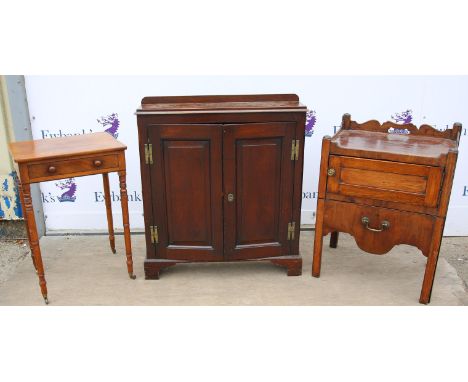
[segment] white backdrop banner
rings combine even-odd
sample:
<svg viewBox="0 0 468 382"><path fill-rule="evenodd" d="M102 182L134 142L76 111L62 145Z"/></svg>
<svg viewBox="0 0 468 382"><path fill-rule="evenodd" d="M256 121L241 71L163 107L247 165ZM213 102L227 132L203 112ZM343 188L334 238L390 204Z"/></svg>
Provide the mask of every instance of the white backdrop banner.
<svg viewBox="0 0 468 382"><path fill-rule="evenodd" d="M468 146L466 132L468 125L468 76L117 76L26 76L26 87L34 139L50 139L56 137L102 131L107 131L127 145L127 180L131 229L144 229L137 131L135 111L144 96L228 94L295 93L310 110L305 128L306 139L303 188L302 224L314 224L315 218L321 140L324 135L333 135L340 125L342 113L350 113L354 121L363 122L373 118L382 121L391 120L400 123L412 122L418 126L424 123L443 129L452 126L455 121L464 123L460 145L460 151L444 235L450 236L468 235L468 226L463 219L468 212L468 179L467 172ZM90 176L40 184L47 230L105 230L107 226L101 176ZM116 227L121 227L121 218L117 175L111 173L110 180Z"/></svg>

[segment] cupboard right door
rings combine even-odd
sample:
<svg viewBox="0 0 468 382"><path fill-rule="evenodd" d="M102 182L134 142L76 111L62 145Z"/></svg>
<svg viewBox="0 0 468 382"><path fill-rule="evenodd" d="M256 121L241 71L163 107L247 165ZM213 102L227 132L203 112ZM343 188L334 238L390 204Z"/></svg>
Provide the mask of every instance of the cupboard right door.
<svg viewBox="0 0 468 382"><path fill-rule="evenodd" d="M288 238L288 225L292 219L293 178L295 161L291 159L292 142L295 136L295 122L272 122L270 123L251 123L227 125L223 126L223 170L224 214L224 254L226 260L236 260L284 256L290 254L290 242Z"/></svg>

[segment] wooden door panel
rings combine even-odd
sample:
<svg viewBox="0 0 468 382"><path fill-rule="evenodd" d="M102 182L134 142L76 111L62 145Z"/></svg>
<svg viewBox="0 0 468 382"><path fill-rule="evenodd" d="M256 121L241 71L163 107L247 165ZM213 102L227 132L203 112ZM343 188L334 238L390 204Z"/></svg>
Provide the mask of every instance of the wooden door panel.
<svg viewBox="0 0 468 382"><path fill-rule="evenodd" d="M212 246L212 222L210 210L210 168L209 164L210 158L210 147L209 140L197 141L166 141L162 143L165 169L167 216L167 226L168 242L169 246L184 245Z"/></svg>
<svg viewBox="0 0 468 382"><path fill-rule="evenodd" d="M149 128L150 140L153 144L153 153L155 161L150 174L156 180L151 182L154 205L155 224L158 228L159 243L155 245L155 257L182 260L196 260L219 261L223 259L222 205L222 177L221 138L222 130L219 125L162 125Z"/></svg>
<svg viewBox="0 0 468 382"><path fill-rule="evenodd" d="M279 218L281 175L281 160L282 138L266 138L264 139L241 139L236 142L237 171L236 176L237 182L236 193L238 201L237 205L237 224L236 231L237 235L236 242L241 245L279 242Z"/></svg>
<svg viewBox="0 0 468 382"><path fill-rule="evenodd" d="M224 161L224 236L225 240L224 245L226 259L231 260L289 255L290 243L287 239L287 227L292 218L293 176L294 163L291 159L291 143L295 134L294 123L281 123L268 123L233 125L225 125L223 145ZM234 195L233 201L229 201L229 193Z"/></svg>
<svg viewBox="0 0 468 382"><path fill-rule="evenodd" d="M342 168L341 173L341 182L358 186L376 187L391 190L396 190L406 192L421 194L425 192L427 184L427 179L424 177L409 175L396 174L392 173L383 175L382 172L361 169L347 168Z"/></svg>
<svg viewBox="0 0 468 382"><path fill-rule="evenodd" d="M442 170L438 167L393 162L332 155L329 160L329 169L336 171L327 178L327 192L334 194L353 197L359 197L387 201L398 201L405 203L430 207L437 207L439 196L438 192L442 179Z"/></svg>

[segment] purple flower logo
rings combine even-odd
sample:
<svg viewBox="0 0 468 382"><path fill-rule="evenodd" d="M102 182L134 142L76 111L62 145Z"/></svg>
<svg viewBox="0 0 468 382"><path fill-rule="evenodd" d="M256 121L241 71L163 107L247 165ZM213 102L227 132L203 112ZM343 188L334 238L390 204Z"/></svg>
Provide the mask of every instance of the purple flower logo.
<svg viewBox="0 0 468 382"><path fill-rule="evenodd" d="M306 115L305 132L305 136L307 137L311 137L313 134L313 130L316 123L316 112L312 110L307 110Z"/></svg>
<svg viewBox="0 0 468 382"><path fill-rule="evenodd" d="M76 198L76 195L75 195L77 187L74 178L68 178L70 179L63 180L55 183L56 186L63 190L66 190L62 193L63 194L57 198L61 202L75 202Z"/></svg>
<svg viewBox="0 0 468 382"><path fill-rule="evenodd" d="M117 113L113 113L105 117L103 116L97 119L97 122L102 125L105 129L105 131L117 139L118 137L118 131L120 124Z"/></svg>
<svg viewBox="0 0 468 382"><path fill-rule="evenodd" d="M412 110L409 109L400 113L396 113L392 115L391 116L395 123L408 124L412 122L413 118L412 114Z"/></svg>

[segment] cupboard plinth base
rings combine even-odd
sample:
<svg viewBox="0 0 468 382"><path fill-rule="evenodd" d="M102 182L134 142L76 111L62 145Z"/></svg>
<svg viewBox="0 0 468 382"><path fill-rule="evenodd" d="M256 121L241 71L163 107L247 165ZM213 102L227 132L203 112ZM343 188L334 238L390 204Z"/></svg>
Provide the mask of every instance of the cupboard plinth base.
<svg viewBox="0 0 468 382"><path fill-rule="evenodd" d="M283 256L285 257L267 259L265 260L269 260L272 263L278 266L285 267L287 270L287 276L298 276L302 275L302 260L301 256Z"/></svg>
<svg viewBox="0 0 468 382"><path fill-rule="evenodd" d="M144 262L145 280L159 280L161 271L166 268L176 265L179 261L170 260L164 259L146 259Z"/></svg>
<svg viewBox="0 0 468 382"><path fill-rule="evenodd" d="M262 261L268 261L275 265L286 268L287 272L287 276L298 276L302 275L302 257L299 255L295 256L287 256L241 260L225 261L226 262L230 262L247 261L251 262ZM160 259L146 259L144 263L145 279L148 280L159 280L161 271L166 268L182 263L191 263L191 261L182 260ZM193 263L200 263L204 261L195 261ZM211 260L206 262L212 262Z"/></svg>

